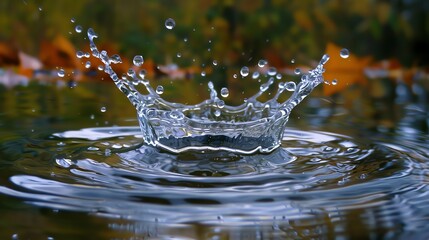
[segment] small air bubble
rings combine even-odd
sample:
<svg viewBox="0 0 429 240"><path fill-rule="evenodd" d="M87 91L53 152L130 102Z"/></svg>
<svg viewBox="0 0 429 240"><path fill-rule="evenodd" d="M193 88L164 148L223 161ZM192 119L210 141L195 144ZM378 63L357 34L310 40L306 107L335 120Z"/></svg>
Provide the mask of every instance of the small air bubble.
<svg viewBox="0 0 429 240"><path fill-rule="evenodd" d="M163 94L164 92L164 87L162 85L158 85L156 89L156 93L159 94Z"/></svg>
<svg viewBox="0 0 429 240"><path fill-rule="evenodd" d="M228 97L229 95L229 90L228 89L224 87L224 88L221 89L220 93L222 97Z"/></svg>
<svg viewBox="0 0 429 240"><path fill-rule="evenodd" d="M249 74L249 68L247 66L243 66L240 71L241 76L243 77L247 77Z"/></svg>
<svg viewBox="0 0 429 240"><path fill-rule="evenodd" d="M340 56L345 59L349 57L349 50L345 48L344 48L340 50Z"/></svg>
<svg viewBox="0 0 429 240"><path fill-rule="evenodd" d="M100 111L104 113L105 111L106 113L107 109L106 107L102 107L101 106Z"/></svg>
<svg viewBox="0 0 429 240"><path fill-rule="evenodd" d="M75 31L78 33L81 33L83 29L82 26L78 25L75 27Z"/></svg>
<svg viewBox="0 0 429 240"><path fill-rule="evenodd" d="M263 67L267 64L267 61L263 59L262 59L258 61L258 66L262 68Z"/></svg>
<svg viewBox="0 0 429 240"><path fill-rule="evenodd" d="M134 56L133 60L133 64L138 67L142 65L144 62L143 56L139 55L135 55L137 56Z"/></svg>
<svg viewBox="0 0 429 240"><path fill-rule="evenodd" d="M165 27L170 30L174 28L175 26L175 22L172 18L168 18L165 22Z"/></svg>
<svg viewBox="0 0 429 240"><path fill-rule="evenodd" d="M58 73L57 73L60 78L61 76L61 78L65 76L65 72L64 69L59 69Z"/></svg>

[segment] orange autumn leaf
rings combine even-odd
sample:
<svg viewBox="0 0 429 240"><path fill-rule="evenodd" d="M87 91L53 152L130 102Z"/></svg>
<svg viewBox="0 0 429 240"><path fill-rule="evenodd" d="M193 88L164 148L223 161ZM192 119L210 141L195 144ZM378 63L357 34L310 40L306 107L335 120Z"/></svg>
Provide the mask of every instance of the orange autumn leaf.
<svg viewBox="0 0 429 240"><path fill-rule="evenodd" d="M60 68L75 69L80 67L78 60L76 57L76 51L73 45L69 40L59 34L52 42L44 41L43 40L41 44L39 57L44 66L47 68L53 69L58 67Z"/></svg>
<svg viewBox="0 0 429 240"><path fill-rule="evenodd" d="M367 80L364 74L364 68L368 66L371 61L371 57L366 57L360 58L354 55L355 54L350 54L348 58L345 59L340 56L340 52L342 48L332 43L328 43L326 50L326 53L330 56L330 60L325 64L325 69L324 78L329 82L336 78L338 84L323 84L323 93L328 96L341 91L349 86L353 84L358 84L367 85Z"/></svg>

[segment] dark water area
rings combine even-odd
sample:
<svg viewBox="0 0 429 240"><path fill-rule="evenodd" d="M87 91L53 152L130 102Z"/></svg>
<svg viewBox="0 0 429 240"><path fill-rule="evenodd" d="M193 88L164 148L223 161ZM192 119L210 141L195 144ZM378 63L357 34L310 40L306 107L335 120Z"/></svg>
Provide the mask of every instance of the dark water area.
<svg viewBox="0 0 429 240"><path fill-rule="evenodd" d="M190 151L176 154L143 145L134 109L112 83L80 83L74 88L51 83L22 86L11 89L0 89L0 239L429 239L429 217L429 155L428 114L423 95L416 94L410 98L358 98L350 106L346 97L326 98L317 90L292 112L280 147L268 154L242 154L224 151L216 152ZM185 82L171 92L180 98L184 88L198 88L198 83Z"/></svg>

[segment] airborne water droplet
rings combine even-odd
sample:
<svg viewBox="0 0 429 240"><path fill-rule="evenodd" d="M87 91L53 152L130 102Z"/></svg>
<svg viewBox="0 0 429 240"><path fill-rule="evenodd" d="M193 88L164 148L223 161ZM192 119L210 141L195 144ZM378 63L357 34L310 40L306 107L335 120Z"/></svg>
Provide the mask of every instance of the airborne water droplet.
<svg viewBox="0 0 429 240"><path fill-rule="evenodd" d="M175 22L172 18L168 18L165 22L165 27L170 30L174 28L175 26Z"/></svg>
<svg viewBox="0 0 429 240"><path fill-rule="evenodd" d="M213 60L213 62L212 62L214 66L217 66L218 64L217 60Z"/></svg>
<svg viewBox="0 0 429 240"><path fill-rule="evenodd" d="M222 97L228 97L229 95L229 90L228 89L224 87L224 88L221 89L220 93Z"/></svg>
<svg viewBox="0 0 429 240"><path fill-rule="evenodd" d="M258 66L262 68L263 67L267 64L267 61L263 59L262 59L258 61Z"/></svg>
<svg viewBox="0 0 429 240"><path fill-rule="evenodd" d="M331 83L333 84L331 85L336 85L338 83L337 79L333 79Z"/></svg>
<svg viewBox="0 0 429 240"><path fill-rule="evenodd" d="M182 54L181 56L181 53L177 53L176 57L177 55L177 58L181 58Z"/></svg>
<svg viewBox="0 0 429 240"><path fill-rule="evenodd" d="M202 71L201 74L202 77L205 77L206 76L206 72L204 71Z"/></svg>
<svg viewBox="0 0 429 240"><path fill-rule="evenodd" d="M349 50L345 48L344 48L340 50L340 56L345 59L349 57Z"/></svg>
<svg viewBox="0 0 429 240"><path fill-rule="evenodd" d="M106 107L101 107L100 110L102 112L106 112L107 108L106 110Z"/></svg>
<svg viewBox="0 0 429 240"><path fill-rule="evenodd" d="M156 93L159 94L159 95L164 93L164 89L162 85L158 85L156 89Z"/></svg>
<svg viewBox="0 0 429 240"><path fill-rule="evenodd" d="M243 66L240 71L241 76L243 77L247 77L249 73L249 68L247 66Z"/></svg>
<svg viewBox="0 0 429 240"><path fill-rule="evenodd" d="M330 58L331 57L327 54L324 54L321 59L320 62L320 64L324 65Z"/></svg>
<svg viewBox="0 0 429 240"><path fill-rule="evenodd" d="M252 79L257 79L260 75L261 74L257 71L255 71L252 75Z"/></svg>
<svg viewBox="0 0 429 240"><path fill-rule="evenodd" d="M294 71L294 72L296 75L300 75L301 73L301 72L300 68L296 68Z"/></svg>
<svg viewBox="0 0 429 240"><path fill-rule="evenodd" d="M78 33L81 33L82 31L82 26L78 25L75 27L75 31Z"/></svg>
<svg viewBox="0 0 429 240"><path fill-rule="evenodd" d="M90 68L91 66L91 62L89 61L88 60L85 64L85 68Z"/></svg>
<svg viewBox="0 0 429 240"><path fill-rule="evenodd" d="M76 57L78 58L82 58L84 55L85 54L81 51L77 51L76 53Z"/></svg>
<svg viewBox="0 0 429 240"><path fill-rule="evenodd" d="M269 76L273 76L276 75L277 71L275 67L271 67L267 70L269 71L267 72Z"/></svg>
<svg viewBox="0 0 429 240"><path fill-rule="evenodd" d="M59 69L58 74L59 77L64 77L65 76L65 72L64 69Z"/></svg>
<svg viewBox="0 0 429 240"><path fill-rule="evenodd" d="M133 60L133 64L138 67L142 65L144 62L143 56L139 55L135 55L137 56L134 56Z"/></svg>

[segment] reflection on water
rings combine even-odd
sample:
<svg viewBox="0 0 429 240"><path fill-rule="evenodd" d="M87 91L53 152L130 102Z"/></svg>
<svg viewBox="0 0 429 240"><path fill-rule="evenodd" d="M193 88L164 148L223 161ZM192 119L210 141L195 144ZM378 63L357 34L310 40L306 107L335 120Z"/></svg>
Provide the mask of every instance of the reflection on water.
<svg viewBox="0 0 429 240"><path fill-rule="evenodd" d="M408 104L403 108L398 108L398 115L389 121L395 122L391 131L381 127L385 125L350 115L351 110L346 105L334 106L329 102L314 97L305 102L291 118L280 148L270 154L243 155L225 152L192 152L172 154L142 145L140 131L134 118L134 110L120 112L123 107L107 100L93 98L81 89L57 90L44 86L7 91L3 99L10 102L16 99L17 108L13 110L2 109L2 131L7 133L0 138L0 208L4 221L0 221L3 237L9 239L15 234L20 238L63 239L85 238L90 234L98 239L151 238L178 237L196 239L245 239L286 238L299 239L340 237L426 239L429 215L428 186L429 182L427 116L419 103ZM107 85L98 91L108 92L113 89ZM44 229L33 229L34 221ZM118 127L110 125L135 125L136 127ZM72 97L76 99L77 106L70 105ZM376 125L375 131L364 129ZM106 106L107 112L99 111L102 106ZM52 95L39 95L52 90ZM84 110L78 110L84 105L88 107Z"/></svg>

